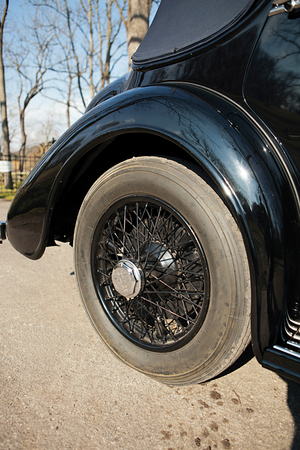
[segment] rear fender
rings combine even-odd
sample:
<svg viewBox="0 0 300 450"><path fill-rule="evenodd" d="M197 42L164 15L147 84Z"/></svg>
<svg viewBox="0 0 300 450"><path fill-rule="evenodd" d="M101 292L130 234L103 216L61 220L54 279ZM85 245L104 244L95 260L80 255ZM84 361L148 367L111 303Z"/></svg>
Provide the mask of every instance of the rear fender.
<svg viewBox="0 0 300 450"><path fill-rule="evenodd" d="M172 142L182 149L182 159L187 153L203 168L213 182L216 189L232 213L242 232L249 260L252 284L252 333L256 356L261 361L263 350L274 342L278 331L278 324L285 298L291 295L293 278L298 271L297 255L299 251L299 242L294 237L299 221L297 206L287 175L274 149L271 138L265 134L234 105L225 100L194 87L182 85L164 85L133 89L119 94L95 107L82 116L53 146L19 190L8 214L7 235L14 247L30 259L37 259L43 254L51 225L51 215L74 167L86 153L97 148L98 155L116 137L126 133L145 132L154 134ZM292 262L293 266L292 274L288 269ZM133 154L139 156L138 147ZM99 166L99 177L103 170ZM163 148L158 152L163 155Z"/></svg>

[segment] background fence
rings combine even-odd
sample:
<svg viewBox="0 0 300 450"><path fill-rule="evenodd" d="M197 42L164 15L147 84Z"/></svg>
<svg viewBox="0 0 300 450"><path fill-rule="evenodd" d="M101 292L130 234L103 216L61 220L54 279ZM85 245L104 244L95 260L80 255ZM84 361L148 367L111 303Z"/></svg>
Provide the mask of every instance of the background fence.
<svg viewBox="0 0 300 450"><path fill-rule="evenodd" d="M11 172L13 186L11 191L17 189L40 159L41 155L35 155L37 154L22 156L18 153L14 155L12 152L11 157L9 162L7 157L0 154L0 194L7 192L6 186L7 182L6 182L9 172Z"/></svg>

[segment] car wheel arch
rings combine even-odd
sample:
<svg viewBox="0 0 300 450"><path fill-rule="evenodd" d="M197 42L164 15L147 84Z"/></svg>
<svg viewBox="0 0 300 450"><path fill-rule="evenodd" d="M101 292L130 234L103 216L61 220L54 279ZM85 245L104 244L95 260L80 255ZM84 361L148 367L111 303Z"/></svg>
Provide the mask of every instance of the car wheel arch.
<svg viewBox="0 0 300 450"><path fill-rule="evenodd" d="M273 317L281 314L284 293L272 293L270 287L274 286L274 273L284 281L286 268L281 268L285 245L281 239L284 235L286 227L281 200L284 193L288 195L291 203L292 194L289 189L285 174L263 138L257 130L249 132L251 126L246 119L244 125L237 127L214 106L220 101L217 97L213 106L208 103L207 98L201 100L201 90L186 91L181 87L163 86L135 89L116 96L91 110L84 119L86 126L82 139L73 140L79 144L61 166L60 170L57 174L47 201L47 215L44 222L46 227L52 226L57 213L57 206L68 182L68 176L84 159L102 152L101 146L110 141L111 145L126 138L152 136L176 150L175 154L155 148L152 154L170 157L179 156L197 164L210 179L229 208L242 232L250 264L255 321L265 307L271 308ZM256 355L260 359L263 351L277 333L279 329L265 330L273 324L260 321L254 327L254 341L263 343L257 344ZM124 158L141 155L141 151L136 144ZM44 229L41 242L45 244L49 229ZM106 115L97 121L96 115L105 110ZM236 114L236 109L228 103L228 111ZM50 228L50 243L54 230ZM296 221L295 213L290 219ZM73 148L71 138L69 149Z"/></svg>
<svg viewBox="0 0 300 450"><path fill-rule="evenodd" d="M166 154L153 150L152 156L163 156L169 158L179 157L196 166L202 177L205 177L230 210L242 232L248 256L252 283L252 294L253 302L256 310L256 305L266 302L266 300L257 300L257 291L261 286L261 281L262 275L258 272L257 262L259 258L263 258L266 265L269 263L269 254L263 243L264 238L261 232L257 228L254 217L250 218L251 212L249 207L247 212L248 218L246 219L245 207L241 199L238 194L237 189L226 175L222 171L222 166L216 167L216 160L213 159L213 152L210 159L189 142L179 141L174 138L157 133L156 140L162 144L168 142L170 152ZM149 136L149 133L143 132L132 134L128 132L118 134L106 149L107 153L112 154L111 151L117 143L126 137L127 140L137 136L142 140ZM99 152L98 147L96 145L88 151L82 152L82 156L77 161L78 167L82 167L84 155L86 155ZM257 190L261 191L261 197L264 198L263 193L254 175L253 180ZM128 154L124 155L124 160L128 157L141 156L136 152L133 154ZM261 239L258 244L253 242L253 233ZM224 143L223 147L225 152L230 147L229 143ZM99 154L99 159L103 158L105 154ZM257 255L257 245L260 249L259 255ZM244 156L243 160L244 162L248 159ZM265 275L265 282L269 276ZM72 188L69 193L72 195ZM77 218L74 218L74 225ZM100 176L99 171L96 175ZM66 196L65 201L69 199ZM80 204L77 205L79 210ZM61 210L64 211L64 206ZM114 164L108 164L109 166Z"/></svg>

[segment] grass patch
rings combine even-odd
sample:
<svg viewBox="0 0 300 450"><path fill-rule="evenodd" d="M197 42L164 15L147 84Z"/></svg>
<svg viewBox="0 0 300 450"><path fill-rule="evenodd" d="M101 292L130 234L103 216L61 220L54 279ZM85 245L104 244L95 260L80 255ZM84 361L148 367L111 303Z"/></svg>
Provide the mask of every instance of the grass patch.
<svg viewBox="0 0 300 450"><path fill-rule="evenodd" d="M21 181L15 182L14 180L13 185L13 189L6 189L4 186L3 181L2 184L0 179L0 198L12 201L19 187L20 187L22 183Z"/></svg>
<svg viewBox="0 0 300 450"><path fill-rule="evenodd" d="M1 189L0 192L0 198L7 200L8 200L12 201L17 191L17 189L10 190L6 189Z"/></svg>

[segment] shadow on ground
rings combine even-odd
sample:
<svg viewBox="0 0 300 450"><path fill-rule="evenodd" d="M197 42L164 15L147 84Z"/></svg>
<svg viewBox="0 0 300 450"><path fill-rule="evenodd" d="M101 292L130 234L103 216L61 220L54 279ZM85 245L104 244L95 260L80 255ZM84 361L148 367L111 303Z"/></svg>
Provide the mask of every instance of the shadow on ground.
<svg viewBox="0 0 300 450"><path fill-rule="evenodd" d="M253 357L254 359L254 354L252 349L251 342L248 346L238 359L227 369L217 376L214 378L217 379L223 377L235 371L240 368L244 365L248 363Z"/></svg>
<svg viewBox="0 0 300 450"><path fill-rule="evenodd" d="M294 438L293 443L290 450L300 450L300 413L299 409L300 391L300 384L288 379L282 378L286 381L288 388L287 402L292 415L294 420L295 427Z"/></svg>
<svg viewBox="0 0 300 450"><path fill-rule="evenodd" d="M286 378L281 377L287 384L288 389L287 398L287 403L291 412L294 422L295 429L293 442L290 450L300 450L300 412L299 408L300 394L300 384ZM215 380L229 374L237 370L247 363L253 358L255 357L250 343L249 345L243 353L234 364L225 371L216 377Z"/></svg>

